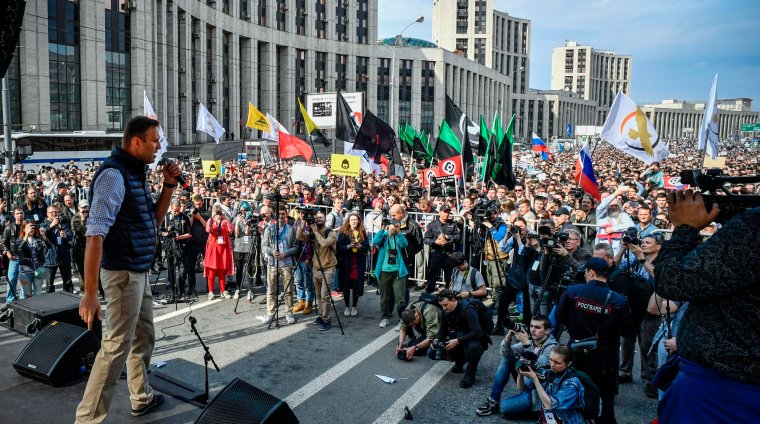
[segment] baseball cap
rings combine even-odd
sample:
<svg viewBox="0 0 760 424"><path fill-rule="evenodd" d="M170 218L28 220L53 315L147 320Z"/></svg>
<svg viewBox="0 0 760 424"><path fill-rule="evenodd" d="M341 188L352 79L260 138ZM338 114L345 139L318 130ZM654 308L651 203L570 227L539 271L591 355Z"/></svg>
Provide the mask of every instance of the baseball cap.
<svg viewBox="0 0 760 424"><path fill-rule="evenodd" d="M444 203L440 208L441 211L451 211L452 209L450 204L446 203Z"/></svg>
<svg viewBox="0 0 760 424"><path fill-rule="evenodd" d="M449 255L449 259L451 262L453 266L458 266L462 265L465 261L466 260L465 255L461 252L456 251L458 252L454 252Z"/></svg>
<svg viewBox="0 0 760 424"><path fill-rule="evenodd" d="M558 208L554 215L558 216L559 215L570 215L570 212L568 208L564 207L559 207L561 208Z"/></svg>
<svg viewBox="0 0 760 424"><path fill-rule="evenodd" d="M90 205L87 199L83 199L79 201L79 207L85 209L89 209Z"/></svg>
<svg viewBox="0 0 760 424"><path fill-rule="evenodd" d="M59 182L57 185L57 189L60 189L65 188L68 186L63 182Z"/></svg>
<svg viewBox="0 0 760 424"><path fill-rule="evenodd" d="M606 261L600 258L592 257L586 261L585 268L586 270L603 271L609 271L609 266Z"/></svg>

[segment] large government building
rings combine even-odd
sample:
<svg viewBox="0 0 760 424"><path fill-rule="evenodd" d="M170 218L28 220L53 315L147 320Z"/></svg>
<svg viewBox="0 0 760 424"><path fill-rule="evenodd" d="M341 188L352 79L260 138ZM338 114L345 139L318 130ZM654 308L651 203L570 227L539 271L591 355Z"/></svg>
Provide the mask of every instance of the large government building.
<svg viewBox="0 0 760 424"><path fill-rule="evenodd" d="M516 138L529 141L533 132L545 139L566 137L569 123L572 136L576 125L601 125L617 89L630 92L631 58L570 43L553 51L552 90L537 90L529 88L531 21L494 10L492 0L433 0L432 42L381 34L377 24L379 0L27 0L20 43L8 74L11 102L11 121L14 131L60 132L87 131L121 132L129 116L143 113L144 92L150 98L172 145L211 141L206 134L195 132L198 105L203 103L235 139L241 138L249 101L295 132L300 115L297 101L307 94L341 91L365 92L365 108L395 126L407 122L434 135L445 114L445 94L474 120L485 114L488 123L496 110L505 122L513 112L516 116ZM697 106L648 105L657 125L694 124L685 117L697 114ZM730 112L738 117L733 122L744 122L745 110ZM414 24L417 15L410 10L409 23ZM674 135L682 134L684 126L672 130Z"/></svg>

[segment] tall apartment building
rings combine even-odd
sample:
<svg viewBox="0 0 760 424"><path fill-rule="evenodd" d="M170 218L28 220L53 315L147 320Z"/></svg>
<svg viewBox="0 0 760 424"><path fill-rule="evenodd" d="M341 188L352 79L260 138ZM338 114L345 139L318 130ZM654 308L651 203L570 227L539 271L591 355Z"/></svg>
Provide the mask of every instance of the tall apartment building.
<svg viewBox="0 0 760 424"><path fill-rule="evenodd" d="M462 55L471 60L491 68L503 74L513 78L512 93L525 94L529 86L531 21L511 16L507 13L494 10L492 0L433 0L432 36L434 41L438 46Z"/></svg>
<svg viewBox="0 0 760 424"><path fill-rule="evenodd" d="M616 52L597 50L589 46L583 46L574 41L566 41L563 46L554 48L552 55L551 86L552 90L559 90L570 91L581 95L584 99L596 101L599 106L597 121L597 125L602 125L616 95L621 89L625 94L630 95L630 90L632 70L632 56L614 54Z"/></svg>

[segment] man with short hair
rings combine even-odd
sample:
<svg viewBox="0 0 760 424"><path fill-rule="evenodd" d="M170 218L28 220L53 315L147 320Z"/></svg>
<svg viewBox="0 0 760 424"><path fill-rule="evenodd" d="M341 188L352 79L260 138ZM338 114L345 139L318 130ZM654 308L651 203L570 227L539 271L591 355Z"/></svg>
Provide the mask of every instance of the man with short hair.
<svg viewBox="0 0 760 424"><path fill-rule="evenodd" d="M71 278L71 265L70 242L73 236L69 223L63 222L58 215L58 208L53 205L47 207L47 217L40 227L42 231L53 246L55 254L46 254L45 261L45 267L49 269L46 275L47 281L47 292L52 294L55 290L54 284L56 272L60 268L63 283L63 290L67 292L73 293L73 284Z"/></svg>
<svg viewBox="0 0 760 424"><path fill-rule="evenodd" d="M452 253L449 258L453 267L452 279L448 288L454 292L459 299L474 299L483 300L487 295L487 291L484 279L481 273L475 268L470 266L463 253L458 251Z"/></svg>
<svg viewBox="0 0 760 424"><path fill-rule="evenodd" d="M317 307L319 315L313 323L319 326L319 331L325 331L331 329L331 313L330 284L336 271L337 261L335 250L338 237L337 233L325 226L325 215L321 212L316 212L314 223L303 229L299 228L297 235L298 239L304 241L312 240L312 275L317 301Z"/></svg>
<svg viewBox="0 0 760 424"><path fill-rule="evenodd" d="M486 416L498 411L510 418L515 418L531 412L540 410L540 400L534 389L525 389L505 399L500 398L511 376L517 379L516 364L524 352L531 352L538 357L534 370L540 370L549 366L549 355L557 342L551 334L551 326L549 318L544 315L537 315L531 319L529 332L509 330L506 336L502 341L500 347L501 359L494 378L490 395L476 410L477 416ZM513 339L517 339L516 343L512 344Z"/></svg>
<svg viewBox="0 0 760 424"><path fill-rule="evenodd" d="M268 226L265 230L262 237L262 252L266 258L267 266L267 314L264 324L269 324L274 318L276 312L277 302L276 296L280 293L278 284L282 284L285 296L286 320L287 324L294 324L295 320L292 316L293 296L294 290L292 282L293 269L299 248L295 229L287 223L288 210L282 205L279 209L277 224Z"/></svg>
<svg viewBox="0 0 760 424"><path fill-rule="evenodd" d="M430 247L430 251L429 260L427 265L426 284L425 291L430 294L436 290L436 282L442 270L444 274L444 281L449 281L452 268L449 263L448 259L448 255L454 251L454 246L461 241L461 231L455 222L450 218L451 206L446 202L441 208L439 212L439 219L432 222L427 226L424 238L424 243Z"/></svg>
<svg viewBox="0 0 760 424"><path fill-rule="evenodd" d="M187 298L191 297L195 292L196 280L196 264L199 255L204 254L208 236L206 229L207 222L210 218L210 212L206 209L205 204L201 195L197 194L192 197L193 207L189 212L190 224L190 231L191 237L185 248L183 259L183 265L187 272L187 282L186 291L183 295Z"/></svg>
<svg viewBox="0 0 760 424"><path fill-rule="evenodd" d="M401 314L401 320L402 324L399 330L399 342L396 348L396 354L399 359L410 361L416 356L424 355L427 352L428 348L437 335L439 330L442 313L442 309L438 306L424 300L420 300L407 307Z"/></svg>
<svg viewBox="0 0 760 424"><path fill-rule="evenodd" d="M572 229L580 233L580 229L571 222L570 221L570 210L566 207L559 207L555 212L552 217L553 220L558 232L564 232L569 229Z"/></svg>
<svg viewBox="0 0 760 424"><path fill-rule="evenodd" d="M660 230L652 222L652 210L645 204L640 204L637 213L639 223L636 227L638 231L638 238L642 239L648 236L654 232Z"/></svg>
<svg viewBox="0 0 760 424"><path fill-rule="evenodd" d="M2 239L2 252L9 259L7 276L6 305L16 301L18 294L18 299L25 299L26 294L20 285L20 293L15 292L18 284L19 268L19 260L21 253L19 246L16 242L20 235L24 222L24 211L20 206L16 206L13 210L14 220L8 222L3 230Z"/></svg>
<svg viewBox="0 0 760 424"><path fill-rule="evenodd" d="M104 421L118 380L126 362L127 368L127 379L133 416L142 416L163 402L163 395L154 394L150 386L147 373L155 338L153 322L152 297L148 276L148 272L155 257L156 223L164 220L180 171L176 163L163 167L163 187L158 201L154 204L147 181L146 165L153 163L160 146L158 121L137 115L128 121L120 147L116 147L95 174L91 188L92 209L87 224L87 243L85 259L85 291L79 307L80 316L90 329L95 316L102 320L100 302L97 296L98 275L100 274L108 305L101 346L94 363L82 400L77 409L76 423L99 423Z"/></svg>
<svg viewBox="0 0 760 424"><path fill-rule="evenodd" d="M453 373L460 373L464 371L464 365L468 364L465 374L459 385L462 388L470 388L474 383L477 368L483 353L491 342L490 336L486 335L481 327L476 307L466 300L458 300L454 292L448 289L444 289L438 295L438 301L443 310L443 318L436 339L438 343L445 344L445 351L455 364L451 371ZM428 350L428 355L432 360L432 350Z"/></svg>

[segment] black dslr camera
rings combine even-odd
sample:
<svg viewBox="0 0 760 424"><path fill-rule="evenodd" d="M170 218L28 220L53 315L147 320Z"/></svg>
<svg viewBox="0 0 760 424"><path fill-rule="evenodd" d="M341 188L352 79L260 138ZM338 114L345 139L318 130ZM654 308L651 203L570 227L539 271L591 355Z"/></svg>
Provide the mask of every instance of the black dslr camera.
<svg viewBox="0 0 760 424"><path fill-rule="evenodd" d="M641 241L638 237L638 230L634 227L629 227L624 233L622 237L622 242L626 244L630 244L639 245Z"/></svg>
<svg viewBox="0 0 760 424"><path fill-rule="evenodd" d="M531 369L536 370L537 368L536 364L538 359L538 355L528 350L525 350L518 359L515 365L516 369L526 372Z"/></svg>
<svg viewBox="0 0 760 424"><path fill-rule="evenodd" d="M558 247L562 247L563 243L569 239L569 235L566 233L560 233L555 235L551 227L547 226L539 226L538 229L538 233L540 237L540 244L542 248L546 248L551 249Z"/></svg>
<svg viewBox="0 0 760 424"><path fill-rule="evenodd" d="M482 222L488 219L489 215L495 212L498 212L498 206L496 201L486 201L481 199L473 205L472 210L472 214L473 218Z"/></svg>
<svg viewBox="0 0 760 424"><path fill-rule="evenodd" d="M521 324L515 322L508 317L507 317L503 319L502 324L505 330L509 331L510 330L517 333L518 332L527 333L524 326Z"/></svg>
<svg viewBox="0 0 760 424"><path fill-rule="evenodd" d="M445 353L445 342L435 339L431 343L430 348L431 352L429 357L434 360L440 360L444 359Z"/></svg>

